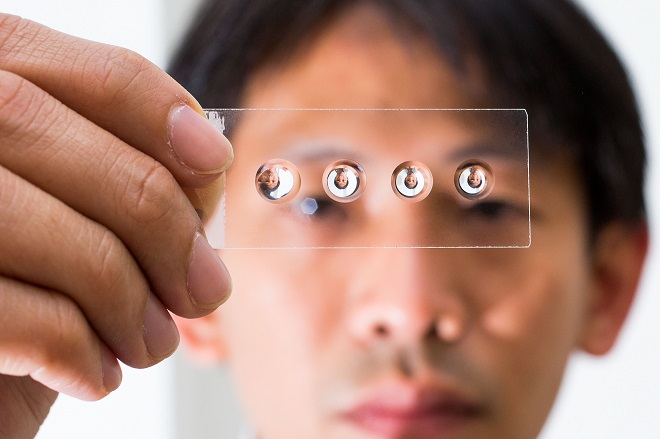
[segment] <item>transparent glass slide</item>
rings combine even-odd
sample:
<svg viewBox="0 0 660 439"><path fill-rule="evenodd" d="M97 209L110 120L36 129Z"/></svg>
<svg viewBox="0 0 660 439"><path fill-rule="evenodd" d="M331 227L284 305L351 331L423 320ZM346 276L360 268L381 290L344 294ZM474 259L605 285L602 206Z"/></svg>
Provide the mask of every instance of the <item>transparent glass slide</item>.
<svg viewBox="0 0 660 439"><path fill-rule="evenodd" d="M531 243L528 122L526 110L364 109L205 109L210 121L229 138L234 148L235 160L226 177L226 183L217 208L207 221L206 230L212 245L217 248L271 249L310 248L413 248L528 247Z"/></svg>

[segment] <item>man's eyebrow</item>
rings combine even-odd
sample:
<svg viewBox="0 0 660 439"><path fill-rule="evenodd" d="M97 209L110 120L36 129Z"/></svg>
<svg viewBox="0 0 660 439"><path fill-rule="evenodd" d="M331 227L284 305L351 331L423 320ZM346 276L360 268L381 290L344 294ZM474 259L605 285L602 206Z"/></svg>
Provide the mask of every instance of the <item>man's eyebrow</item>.
<svg viewBox="0 0 660 439"><path fill-rule="evenodd" d="M347 144L343 142L323 141L324 142L312 141L295 144L291 146L282 148L281 153L288 159L300 163L323 163L340 159L351 159L359 162L366 161L364 150L355 145ZM494 141L486 141L471 143L451 148L451 152L443 153L446 149L441 146L438 150L445 160L493 159L511 161L528 161L527 143L505 141L499 139Z"/></svg>
<svg viewBox="0 0 660 439"><path fill-rule="evenodd" d="M351 159L359 162L365 158L357 148L352 148L329 143L313 144L308 144L298 145L294 147L285 149L284 152L289 159L299 162L319 162L324 163L330 160L345 159Z"/></svg>

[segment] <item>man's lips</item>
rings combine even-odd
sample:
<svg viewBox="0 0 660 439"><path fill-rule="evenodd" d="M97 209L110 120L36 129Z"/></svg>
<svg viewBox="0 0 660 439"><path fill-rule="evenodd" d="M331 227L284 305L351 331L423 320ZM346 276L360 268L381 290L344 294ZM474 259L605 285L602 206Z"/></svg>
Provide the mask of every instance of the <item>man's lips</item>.
<svg viewBox="0 0 660 439"><path fill-rule="evenodd" d="M371 393L348 411L343 414L344 419L354 425L384 438L393 439L408 437L423 438L429 438L448 437L463 426L483 413L483 407L473 399L454 390L429 387L417 387L402 385L395 385L378 389Z"/></svg>

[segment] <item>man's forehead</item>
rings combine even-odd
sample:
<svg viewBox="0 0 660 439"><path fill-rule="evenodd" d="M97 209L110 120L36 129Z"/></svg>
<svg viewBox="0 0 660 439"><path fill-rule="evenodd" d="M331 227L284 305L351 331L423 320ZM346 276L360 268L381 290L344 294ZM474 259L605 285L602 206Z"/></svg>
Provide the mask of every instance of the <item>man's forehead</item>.
<svg viewBox="0 0 660 439"><path fill-rule="evenodd" d="M250 148L263 148L272 152L277 152L304 162L322 162L337 156L350 156L358 161L374 154L381 154L389 149L424 155L430 159L436 158L458 159L472 157L481 157L499 160L521 160L526 153L527 141L527 113L523 110L489 110L395 109L291 109L287 110L268 110L249 112L244 115L238 129L243 125L244 137L251 139Z"/></svg>

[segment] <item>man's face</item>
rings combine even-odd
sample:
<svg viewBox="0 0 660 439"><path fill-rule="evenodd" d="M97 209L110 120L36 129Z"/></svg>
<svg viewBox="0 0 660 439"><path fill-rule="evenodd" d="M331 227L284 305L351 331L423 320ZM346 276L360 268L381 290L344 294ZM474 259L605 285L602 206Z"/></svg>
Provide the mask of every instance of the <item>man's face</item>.
<svg viewBox="0 0 660 439"><path fill-rule="evenodd" d="M482 181L482 176L480 172L481 171L475 170L469 175L468 180L468 182L471 187L476 188L480 186Z"/></svg>
<svg viewBox="0 0 660 439"><path fill-rule="evenodd" d="M268 187L272 189L276 187L278 184L279 180L276 173L272 171L268 173L268 178L267 183Z"/></svg>
<svg viewBox="0 0 660 439"><path fill-rule="evenodd" d="M267 189L271 190L276 188L279 183L279 179L275 171L270 169L267 169L260 175L258 180L261 185Z"/></svg>
<svg viewBox="0 0 660 439"><path fill-rule="evenodd" d="M233 276L234 295L214 316L225 353L247 411L262 439L532 438L538 434L554 400L569 353L580 343L587 313L590 278L584 201L574 172L559 160L532 166L531 178L532 246L527 249L317 249L220 252ZM250 80L244 107L325 108L476 108L477 99L430 45L421 40L404 45L393 35L390 24L376 11L364 6L336 20L310 47L283 66L266 68ZM402 147L382 136L363 153L386 158ZM445 126L447 145L470 144L473 134L462 127ZM236 151L236 161L230 172L249 173L250 148ZM240 127L243 146L259 133L260 128L246 123ZM428 149L410 149L410 159L429 155ZM304 126L306 120L291 120L282 127ZM240 188L229 188L228 195L240 196ZM387 133L391 127L379 126L373 132ZM237 228L227 233L248 233ZM233 211L234 216L253 214Z"/></svg>
<svg viewBox="0 0 660 439"><path fill-rule="evenodd" d="M341 189L345 189L347 187L348 183L348 178L346 172L342 170L339 170L337 174L335 179L335 183L337 187Z"/></svg>
<svg viewBox="0 0 660 439"><path fill-rule="evenodd" d="M410 189L416 188L417 184L417 178L413 170L410 170L406 176L405 181L406 186Z"/></svg>

